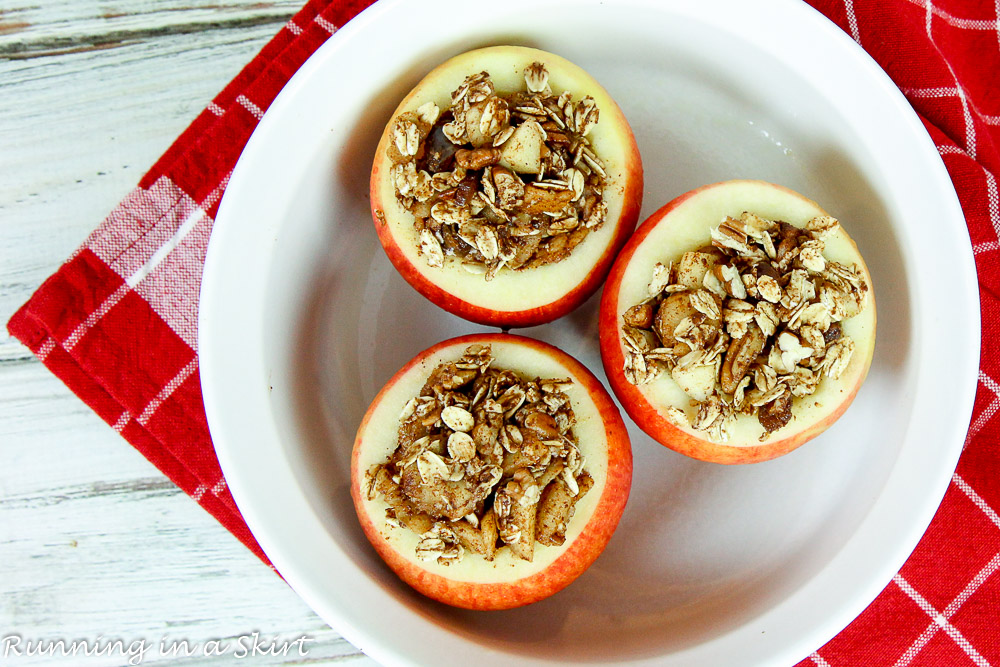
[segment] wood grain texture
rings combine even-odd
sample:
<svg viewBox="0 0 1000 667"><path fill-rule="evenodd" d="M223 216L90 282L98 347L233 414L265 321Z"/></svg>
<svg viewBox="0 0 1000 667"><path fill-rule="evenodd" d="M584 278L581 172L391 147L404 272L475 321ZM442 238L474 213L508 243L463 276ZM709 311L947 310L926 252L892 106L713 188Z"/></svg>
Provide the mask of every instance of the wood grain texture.
<svg viewBox="0 0 1000 667"><path fill-rule="evenodd" d="M5 331L0 343L0 664L126 665L129 658L118 651L95 657L73 656L3 657L4 638L147 642L141 665L231 663L241 647L250 650L255 631L261 641L307 637L304 657L293 648L284 654L248 656L238 664L261 665L325 662L373 663L316 616L277 576L107 426ZM299 0L271 2L90 1L36 2L13 0L0 9L0 314L4 322L86 237L208 102L299 8ZM187 641L194 654L179 659L162 654L160 642ZM229 652L215 659L201 654L211 639Z"/></svg>

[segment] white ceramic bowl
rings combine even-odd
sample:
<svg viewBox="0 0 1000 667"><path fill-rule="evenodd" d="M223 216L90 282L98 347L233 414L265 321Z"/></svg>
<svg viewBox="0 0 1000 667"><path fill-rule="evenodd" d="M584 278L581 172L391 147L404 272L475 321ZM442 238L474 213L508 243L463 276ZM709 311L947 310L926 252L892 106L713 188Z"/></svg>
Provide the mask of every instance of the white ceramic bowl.
<svg viewBox="0 0 1000 667"><path fill-rule="evenodd" d="M339 31L302 67L267 111L236 168L218 214L203 278L200 330L201 374L211 432L230 487L255 536L286 580L333 627L380 662L428 664L434 661L492 663L791 664L807 655L849 623L886 585L916 544L941 500L960 452L972 405L979 351L978 298L969 238L955 193L935 148L904 98L879 68L841 31L802 2L510 1L504 3L386 2L372 7ZM632 496L618 531L596 564L567 590L529 608L497 613L462 612L425 600L398 581L373 552L358 526L348 492L350 447L360 417L382 384L417 351L449 336L480 330L427 303L394 272L376 240L368 208L368 174L376 141L395 104L425 72L454 53L494 43L519 43L558 52L589 70L616 98L635 129L646 171L645 216L678 193L727 178L762 178L791 187L817 200L847 225L872 269L879 310L879 336L873 368L854 405L832 429L787 457L753 466L726 467L685 459L631 428L636 465ZM564 319L523 333L556 343L600 375L595 298Z"/></svg>

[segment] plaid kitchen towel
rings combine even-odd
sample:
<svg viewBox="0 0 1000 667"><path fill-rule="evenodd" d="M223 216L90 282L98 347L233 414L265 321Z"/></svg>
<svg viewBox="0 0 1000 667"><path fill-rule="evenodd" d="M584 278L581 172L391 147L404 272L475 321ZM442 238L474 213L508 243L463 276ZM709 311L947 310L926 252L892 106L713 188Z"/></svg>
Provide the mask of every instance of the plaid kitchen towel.
<svg viewBox="0 0 1000 667"><path fill-rule="evenodd" d="M214 214L238 156L260 118L291 75L334 32L369 3L363 0L314 0L308 3L206 108L82 245L9 321L8 330L117 431L265 561L228 491L210 441L199 384L196 323L201 274ZM921 116L953 180L965 213L979 274L984 342L974 411L964 451L940 509L916 550L880 596L846 629L801 664L806 665L1000 665L1000 385L1000 332L1000 84L1000 3L982 0L814 0L810 3L855 39L887 72Z"/></svg>

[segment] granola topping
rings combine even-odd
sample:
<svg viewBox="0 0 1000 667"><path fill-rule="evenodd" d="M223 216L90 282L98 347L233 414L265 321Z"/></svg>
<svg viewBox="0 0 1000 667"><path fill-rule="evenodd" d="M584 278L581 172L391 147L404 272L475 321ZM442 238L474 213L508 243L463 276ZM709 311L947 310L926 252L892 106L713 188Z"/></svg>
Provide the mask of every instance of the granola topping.
<svg viewBox="0 0 1000 667"><path fill-rule="evenodd" d="M840 226L838 220L827 216L815 217L802 228L745 212L738 218L726 217L711 233L711 245L686 253L670 264L657 263L651 273L647 299L624 312L622 334L625 350L624 373L629 383L642 384L668 373L692 399L695 409L693 419L677 407L670 410L670 420L706 433L714 441L728 441L730 427L739 414L756 416L763 430L762 441L794 419L795 399L815 394L824 377L838 379L849 366L856 342L844 333L841 322L862 312L870 287L857 269L825 258L825 239Z"/></svg>
<svg viewBox="0 0 1000 667"><path fill-rule="evenodd" d="M461 561L468 552L493 561L498 549L509 548L519 559L532 560L535 542L555 547L562 544L576 504L592 484L573 429L576 419L564 388L569 379L528 379L513 371L495 368L490 345L471 345L458 360L437 365L419 393L404 406L400 418L396 448L386 461L368 470L368 498L382 497L388 504L387 523L419 534L415 555L421 560L447 564Z"/></svg>
<svg viewBox="0 0 1000 667"><path fill-rule="evenodd" d="M605 167L586 137L599 120L599 109L590 95L574 102L570 93L553 94L545 66L537 61L524 69L525 91L498 94L487 71L470 75L452 94L452 106L441 110L432 101L399 116L393 124L387 155L393 164L391 173L398 201L414 215L420 253L431 267L443 266L445 257L456 257L473 273L481 273L490 281L502 268L521 270L561 261L591 232L603 225L607 212L603 194L607 178Z"/></svg>

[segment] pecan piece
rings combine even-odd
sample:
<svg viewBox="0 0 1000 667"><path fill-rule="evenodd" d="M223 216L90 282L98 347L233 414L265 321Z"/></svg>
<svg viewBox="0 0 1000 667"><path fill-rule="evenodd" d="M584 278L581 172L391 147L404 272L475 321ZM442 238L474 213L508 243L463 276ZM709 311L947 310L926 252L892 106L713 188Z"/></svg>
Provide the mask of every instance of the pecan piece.
<svg viewBox="0 0 1000 667"><path fill-rule="evenodd" d="M538 214L546 212L557 213L563 210L572 200L574 193L572 189L559 189L538 187L533 184L528 184L524 190L524 212L530 214Z"/></svg>
<svg viewBox="0 0 1000 667"><path fill-rule="evenodd" d="M732 341L727 351L720 375L720 382L723 392L732 393L749 370L750 366L763 349L766 342L766 338L760 328L754 323L749 323L746 334L740 338Z"/></svg>
<svg viewBox="0 0 1000 667"><path fill-rule="evenodd" d="M454 155L456 163L463 168L474 170L482 169L486 167L497 163L500 159L500 151L494 148L484 147L485 148L467 149L460 149L456 151Z"/></svg>
<svg viewBox="0 0 1000 667"><path fill-rule="evenodd" d="M538 411L532 411L524 418L524 426L533 431L539 438L546 439L551 439L558 438L559 434L559 430L554 418L546 413Z"/></svg>

